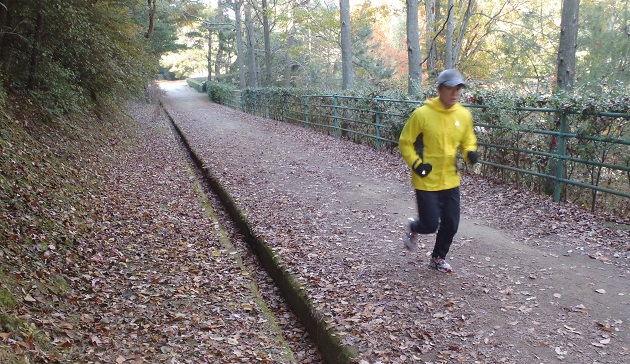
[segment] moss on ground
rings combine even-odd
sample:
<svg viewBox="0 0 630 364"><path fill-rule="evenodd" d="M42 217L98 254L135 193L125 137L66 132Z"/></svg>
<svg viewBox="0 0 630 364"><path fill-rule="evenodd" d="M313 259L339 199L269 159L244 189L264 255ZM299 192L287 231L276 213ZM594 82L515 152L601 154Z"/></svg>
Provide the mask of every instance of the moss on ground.
<svg viewBox="0 0 630 364"><path fill-rule="evenodd" d="M55 333L59 333L58 319L50 315L61 312L72 312L71 292L83 283L79 279L84 263L76 249L78 241L89 239L98 212L94 208L100 185L100 176L108 163L115 160L118 148L127 148L130 123L117 111L98 117L92 114L78 115L72 118L52 118L23 100L13 100L14 110L0 107L0 242L0 331L7 339L0 338L0 363L50 362L64 356L62 351L77 348L53 345ZM72 315L65 315L67 323L72 324Z"/></svg>

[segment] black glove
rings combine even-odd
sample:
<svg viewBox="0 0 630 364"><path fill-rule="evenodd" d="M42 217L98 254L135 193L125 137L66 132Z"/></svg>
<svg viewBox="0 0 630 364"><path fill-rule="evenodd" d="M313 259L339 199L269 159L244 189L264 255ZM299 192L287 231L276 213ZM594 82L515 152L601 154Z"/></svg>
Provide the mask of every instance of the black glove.
<svg viewBox="0 0 630 364"><path fill-rule="evenodd" d="M478 153L475 151L469 151L468 154L468 158L471 165L474 165L478 160Z"/></svg>
<svg viewBox="0 0 630 364"><path fill-rule="evenodd" d="M432 165L431 164L427 164L421 163L419 165L414 168L415 173L419 175L421 178L425 177L430 173L432 169Z"/></svg>

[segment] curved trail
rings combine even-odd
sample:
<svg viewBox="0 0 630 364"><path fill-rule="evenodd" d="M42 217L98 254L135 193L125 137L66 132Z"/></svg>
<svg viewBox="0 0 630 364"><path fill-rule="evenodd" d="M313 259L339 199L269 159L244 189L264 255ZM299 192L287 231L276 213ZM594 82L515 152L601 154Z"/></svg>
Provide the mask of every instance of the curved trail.
<svg viewBox="0 0 630 364"><path fill-rule="evenodd" d="M280 258L300 280L320 311L325 313L346 344L356 350L358 361L364 363L452 362L481 363L547 363L559 361L574 363L618 363L630 359L630 290L627 253L614 261L588 258L572 238L555 241L527 236L520 230L500 230L487 223L496 218L490 191L484 208L477 210L474 205L464 206L461 225L449 257L456 272L446 275L427 268L433 236L422 237L419 250L407 254L402 248L401 237L407 217L415 214L414 199L402 166L394 158L299 127L248 115L208 101L207 97L179 82L163 82L164 105L212 173L230 193L257 231L274 249ZM478 187L466 176L463 186L462 205L480 202L466 196L467 190ZM542 217L534 229L551 230ZM509 216L505 216L504 223L510 227Z"/></svg>

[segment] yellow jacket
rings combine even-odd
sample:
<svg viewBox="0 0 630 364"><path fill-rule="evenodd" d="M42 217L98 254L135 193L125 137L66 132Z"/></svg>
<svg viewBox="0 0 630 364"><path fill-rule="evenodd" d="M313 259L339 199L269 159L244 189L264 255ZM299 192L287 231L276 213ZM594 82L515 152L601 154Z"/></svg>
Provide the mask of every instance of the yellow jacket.
<svg viewBox="0 0 630 364"><path fill-rule="evenodd" d="M405 162L410 166L412 175L411 184L416 190L434 191L450 189L460 185L460 177L456 161L458 149L468 163L468 151L477 151L476 138L473 129L472 117L468 109L457 103L449 109L444 109L438 98L427 100L424 105L415 109L406 123L399 138L399 147ZM412 169L421 163L432 164L432 171L425 177L421 177Z"/></svg>

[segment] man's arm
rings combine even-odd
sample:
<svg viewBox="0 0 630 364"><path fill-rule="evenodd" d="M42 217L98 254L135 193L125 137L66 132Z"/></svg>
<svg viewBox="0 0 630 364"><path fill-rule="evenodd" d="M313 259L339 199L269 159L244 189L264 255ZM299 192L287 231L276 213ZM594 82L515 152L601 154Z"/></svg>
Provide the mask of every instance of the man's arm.
<svg viewBox="0 0 630 364"><path fill-rule="evenodd" d="M476 136L474 132L473 124L472 119L469 119L469 124L463 138L461 145L462 154L464 157L467 163L471 164L475 164L478 158Z"/></svg>
<svg viewBox="0 0 630 364"><path fill-rule="evenodd" d="M421 122L420 120L421 116L414 111L407 121L401 132L399 139L399 148L403 158L407 165L414 169L414 164L422 163L422 157L417 152L414 145L415 141L422 132Z"/></svg>

